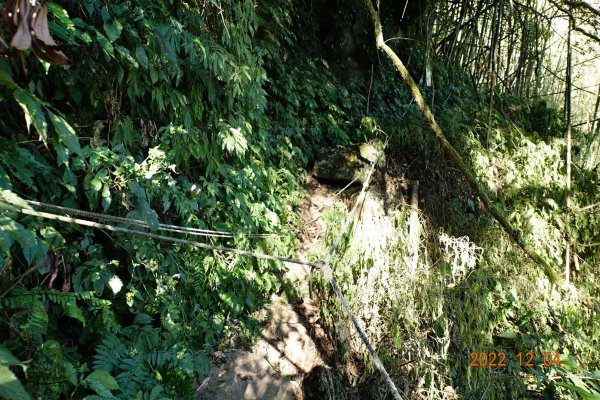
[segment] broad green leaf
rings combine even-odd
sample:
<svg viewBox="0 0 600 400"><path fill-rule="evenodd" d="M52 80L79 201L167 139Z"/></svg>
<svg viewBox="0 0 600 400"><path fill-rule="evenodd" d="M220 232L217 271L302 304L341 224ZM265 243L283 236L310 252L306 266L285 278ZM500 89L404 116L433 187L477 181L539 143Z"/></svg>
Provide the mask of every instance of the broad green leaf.
<svg viewBox="0 0 600 400"><path fill-rule="evenodd" d="M112 394L110 390L103 385L95 381L86 381L88 380L84 381L85 386L87 386L98 394L100 399L105 400L109 399L113 399L115 398Z"/></svg>
<svg viewBox="0 0 600 400"><path fill-rule="evenodd" d="M95 2L92 0L84 0L84 2L83 2L87 12L92 16L95 10Z"/></svg>
<svg viewBox="0 0 600 400"><path fill-rule="evenodd" d="M0 209L7 209L11 211L19 211L22 209L31 209L27 202L11 191L4 189L0 191Z"/></svg>
<svg viewBox="0 0 600 400"><path fill-rule="evenodd" d="M510 339L516 339L518 336L518 334L514 332L507 331L503 331L499 336L503 338Z"/></svg>
<svg viewBox="0 0 600 400"><path fill-rule="evenodd" d="M9 400L31 400L31 398L24 389L21 383L10 369L6 366L2 365L0 368L0 397Z"/></svg>
<svg viewBox="0 0 600 400"><path fill-rule="evenodd" d="M222 143L222 149L242 157L245 153L248 148L247 140L241 132L241 128L237 128L229 127L228 129L224 130L219 133Z"/></svg>
<svg viewBox="0 0 600 400"><path fill-rule="evenodd" d="M70 18L66 10L62 7L55 3L52 2L48 3L48 11L53 15L63 24L68 28L74 28L74 23Z"/></svg>
<svg viewBox="0 0 600 400"><path fill-rule="evenodd" d="M166 57L174 66L178 66L178 61L176 53L174 49L169 42L163 35L159 30L155 30L155 36L160 46L163 53Z"/></svg>
<svg viewBox="0 0 600 400"><path fill-rule="evenodd" d="M152 390L150 394L150 400L160 400L168 398L165 396L164 389L161 384L157 384Z"/></svg>
<svg viewBox="0 0 600 400"><path fill-rule="evenodd" d="M9 350L2 346L0 346L0 365L3 366L11 366L20 365L23 363L13 355Z"/></svg>
<svg viewBox="0 0 600 400"><path fill-rule="evenodd" d="M45 143L47 139L47 123L40 103L37 101L25 91L19 88L20 89L15 90L13 94L15 99L19 104L23 110L26 121L28 132L32 123L41 138Z"/></svg>
<svg viewBox="0 0 600 400"><path fill-rule="evenodd" d="M36 237L33 232L23 226L11 218L1 215L0 216L0 223L2 235L0 235L0 247L4 250L6 250L6 245L11 245L10 240L16 240L21 247L24 255L29 265L40 260L47 252L47 248L43 241Z"/></svg>
<svg viewBox="0 0 600 400"><path fill-rule="evenodd" d="M110 190L110 186L108 183L103 186L101 197L102 195L102 200L101 200L104 211L108 210L111 204L112 200Z"/></svg>
<svg viewBox="0 0 600 400"><path fill-rule="evenodd" d="M139 325L146 325L150 324L153 320L153 318L147 314L143 313L140 313L135 316L133 323Z"/></svg>
<svg viewBox="0 0 600 400"><path fill-rule="evenodd" d="M69 152L69 155L73 153L80 154L81 152L81 148L76 133L72 127L61 117L55 114L48 110L48 114L53 125L58 135L59 140L66 146Z"/></svg>
<svg viewBox="0 0 600 400"><path fill-rule="evenodd" d="M122 57L123 57L131 64L136 68L138 67L138 63L136 59L132 56L130 50L125 47L116 44L115 48ZM124 72L121 72L122 73L124 74ZM122 71L122 67L121 70Z"/></svg>
<svg viewBox="0 0 600 400"><path fill-rule="evenodd" d="M63 174L63 182L68 191L73 195L76 196L77 178L76 176L70 168L65 168L65 170Z"/></svg>
<svg viewBox="0 0 600 400"><path fill-rule="evenodd" d="M0 59L0 86L6 87L8 89L12 90L18 87L13 80L9 64L7 63L6 59Z"/></svg>
<svg viewBox="0 0 600 400"><path fill-rule="evenodd" d="M151 81L153 84L157 82L159 77L158 71L156 69L152 68L150 68L150 73Z"/></svg>
<svg viewBox="0 0 600 400"><path fill-rule="evenodd" d="M99 384L110 390L118 390L119 386L115 378L111 376L108 372L101 370L95 370L86 377L87 382L94 382Z"/></svg>
<svg viewBox="0 0 600 400"><path fill-rule="evenodd" d="M32 243L25 247L22 246L23 254L29 265L31 265L42 260L47 253L48 249L44 241L37 237L32 235L34 239Z"/></svg>
<svg viewBox="0 0 600 400"><path fill-rule="evenodd" d="M133 215L136 215L146 222L152 230L156 230L159 224L158 217L157 213L151 208L146 198L146 194L142 187L138 183L134 182L129 185L135 197L136 202L136 210L134 210Z"/></svg>
<svg viewBox="0 0 600 400"><path fill-rule="evenodd" d="M111 24L112 23L104 23L104 30L106 33L108 38L111 43L115 41L120 35L123 28L122 24L117 20L115 20L115 22Z"/></svg>
<svg viewBox="0 0 600 400"><path fill-rule="evenodd" d="M57 154L57 165L59 166L63 165L67 166L68 165L69 157L70 153L68 148L57 138L55 138L54 143L54 147Z"/></svg>
<svg viewBox="0 0 600 400"><path fill-rule="evenodd" d="M600 400L600 395L592 393L587 390L588 388L583 385L583 387L577 385L571 384L564 382L555 382L556 385L568 388L569 389L574 390L578 394L585 400Z"/></svg>
<svg viewBox="0 0 600 400"><path fill-rule="evenodd" d="M579 368L579 364L577 360L574 356L570 355L561 355L560 362L561 360L561 365L562 367L566 367L567 370L578 370Z"/></svg>
<svg viewBox="0 0 600 400"><path fill-rule="evenodd" d="M9 253L10 249L14 242L14 237L8 232L4 229L0 229L0 251L5 253ZM12 222L12 219L4 215L0 215L0 226L5 226L5 224Z"/></svg>
<svg viewBox="0 0 600 400"><path fill-rule="evenodd" d="M143 46L140 45L136 47L135 53L136 57L139 63L144 67L148 67L148 58L145 51Z"/></svg>
<svg viewBox="0 0 600 400"><path fill-rule="evenodd" d="M0 189L11 190L12 190L12 184L10 180L10 178L5 170L0 165Z"/></svg>
<svg viewBox="0 0 600 400"><path fill-rule="evenodd" d="M96 177L90 181L90 188L97 192L101 190L102 188L102 180L98 177Z"/></svg>
<svg viewBox="0 0 600 400"><path fill-rule="evenodd" d="M113 46L107 38L99 32L96 32L97 39L103 50L106 54L107 55L111 57L114 57L114 48Z"/></svg>

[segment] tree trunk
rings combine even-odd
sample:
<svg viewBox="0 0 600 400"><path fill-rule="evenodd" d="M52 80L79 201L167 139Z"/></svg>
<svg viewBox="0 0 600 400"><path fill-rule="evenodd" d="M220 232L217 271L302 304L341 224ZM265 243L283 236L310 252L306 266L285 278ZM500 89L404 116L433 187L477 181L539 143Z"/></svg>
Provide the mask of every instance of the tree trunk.
<svg viewBox="0 0 600 400"><path fill-rule="evenodd" d="M419 107L424 119L435 135L438 141L447 155L461 171L464 175L469 185L482 201L487 209L509 235L522 249L529 257L542 267L552 283L557 284L562 283L562 279L546 259L541 256L529 245L525 241L518 230L512 227L497 205L492 202L486 192L477 181L475 177L468 169L458 153L448 141L436 121L432 113L415 82L402 62L392 49L386 45L383 36L381 23L379 17L374 8L371 0L365 0L365 4L371 15L374 25L376 45L378 49L383 51L388 56L408 87L416 103Z"/></svg>
<svg viewBox="0 0 600 400"><path fill-rule="evenodd" d="M565 103L565 112L567 125L566 134L566 221L565 225L566 229L565 269L565 280L568 285L570 278L571 248L570 229L571 203L571 153L572 139L571 134L572 126L571 117L571 93L572 71L572 49L571 40L572 22L569 20L569 27L567 45L567 57L566 80Z"/></svg>
<svg viewBox="0 0 600 400"><path fill-rule="evenodd" d="M592 123L590 133L590 139L586 142L588 142L587 150L585 159L586 161L586 169L591 170L595 168L597 164L597 160L598 154L600 147L600 143L598 143L600 134L600 83L598 89L594 111L592 119Z"/></svg>
<svg viewBox="0 0 600 400"><path fill-rule="evenodd" d="M496 84L496 79L499 49L500 23L502 16L502 0L499 0L494 10L492 21L490 51L489 66L490 78L488 83L489 85L489 97L488 120L488 130L492 130L493 103ZM488 133L488 138L487 142L489 151L489 138L490 134Z"/></svg>

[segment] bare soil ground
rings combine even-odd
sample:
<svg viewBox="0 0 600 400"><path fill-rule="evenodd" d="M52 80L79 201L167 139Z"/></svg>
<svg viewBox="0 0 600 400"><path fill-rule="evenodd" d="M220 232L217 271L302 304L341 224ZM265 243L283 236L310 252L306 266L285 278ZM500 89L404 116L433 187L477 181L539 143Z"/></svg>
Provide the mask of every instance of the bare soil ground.
<svg viewBox="0 0 600 400"><path fill-rule="evenodd" d="M307 400L313 398L310 382L311 371L321 371L327 368L325 360L330 359L334 351L333 345L328 339L323 329L318 323L319 309L309 294L310 267L287 263L285 278L291 282L295 292L294 296L273 295L269 304L256 315L262 323L262 329L256 342L249 351L239 350L230 350L216 353L213 357L213 366L208 377L198 387L196 400L254 399ZM304 259L325 234L326 227L320 217L323 211L331 205L339 188L321 184L307 174L304 186L306 193L300 204L300 213L302 225L298 239L299 244L298 257ZM310 377L303 383L305 376Z"/></svg>

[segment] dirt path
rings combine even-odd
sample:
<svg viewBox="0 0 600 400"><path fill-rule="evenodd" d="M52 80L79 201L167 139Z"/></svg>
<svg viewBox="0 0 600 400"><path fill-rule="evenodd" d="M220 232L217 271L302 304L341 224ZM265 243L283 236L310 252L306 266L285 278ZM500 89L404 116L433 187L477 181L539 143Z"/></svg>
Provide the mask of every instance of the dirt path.
<svg viewBox="0 0 600 400"><path fill-rule="evenodd" d="M296 293L291 299L284 295L273 295L270 302L258 315L263 327L257 340L250 351L232 350L217 353L214 357L215 361L209 375L199 387L196 400L259 399L296 400L309 399L304 394L302 388L303 379L311 370L325 366L323 353L329 353L333 349L324 349L319 347L325 341L317 340L317 345L312 338L325 338L324 332L317 322L320 312L310 297L308 284L310 271L310 267L287 263L288 272L284 276L291 281ZM306 193L300 204L302 228L299 239L298 257L304 259L325 234L325 225L320 218L322 212L332 203L336 190L325 185L320 184L310 176L306 176L304 186Z"/></svg>

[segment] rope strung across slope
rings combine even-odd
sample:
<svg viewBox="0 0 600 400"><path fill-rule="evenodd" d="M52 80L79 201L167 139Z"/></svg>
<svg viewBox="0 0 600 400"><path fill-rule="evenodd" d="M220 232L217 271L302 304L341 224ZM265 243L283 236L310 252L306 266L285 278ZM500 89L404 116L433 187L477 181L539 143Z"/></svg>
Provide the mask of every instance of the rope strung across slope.
<svg viewBox="0 0 600 400"><path fill-rule="evenodd" d="M342 304L345 311L350 318L362 341L371 356L376 367L383 376L394 399L399 400L403 399L388 373L367 336L356 317L354 315L336 280L333 275L330 265L330 261L336 252L343 238L346 234L355 216L360 204L362 204L373 173L377 164L389 142L390 138L389 135L381 150L372 165L366 179L363 183L361 191L358 196L352 209L345 220L341 230L329 251L324 260L318 261L319 267L325 279L332 287L338 298Z"/></svg>
<svg viewBox="0 0 600 400"><path fill-rule="evenodd" d="M212 245L205 243L189 240L177 238L146 232L115 226L92 221L43 212L22 208L20 212L27 215L76 224L84 226L116 232L120 232L165 241L189 245L203 249L227 252L260 259L284 262L315 267L319 264L306 261L264 254L233 248Z"/></svg>
<svg viewBox="0 0 600 400"><path fill-rule="evenodd" d="M30 205L41 208L62 212L69 214L82 216L87 218L100 219L148 228L152 228L144 221L105 214L96 213L89 211L84 211L72 208L54 205L36 201L24 200ZM157 230L201 236L232 238L236 235L230 232L203 229L163 224L158 224ZM282 234L248 234L243 235L250 238L266 238L270 237L283 236Z"/></svg>

